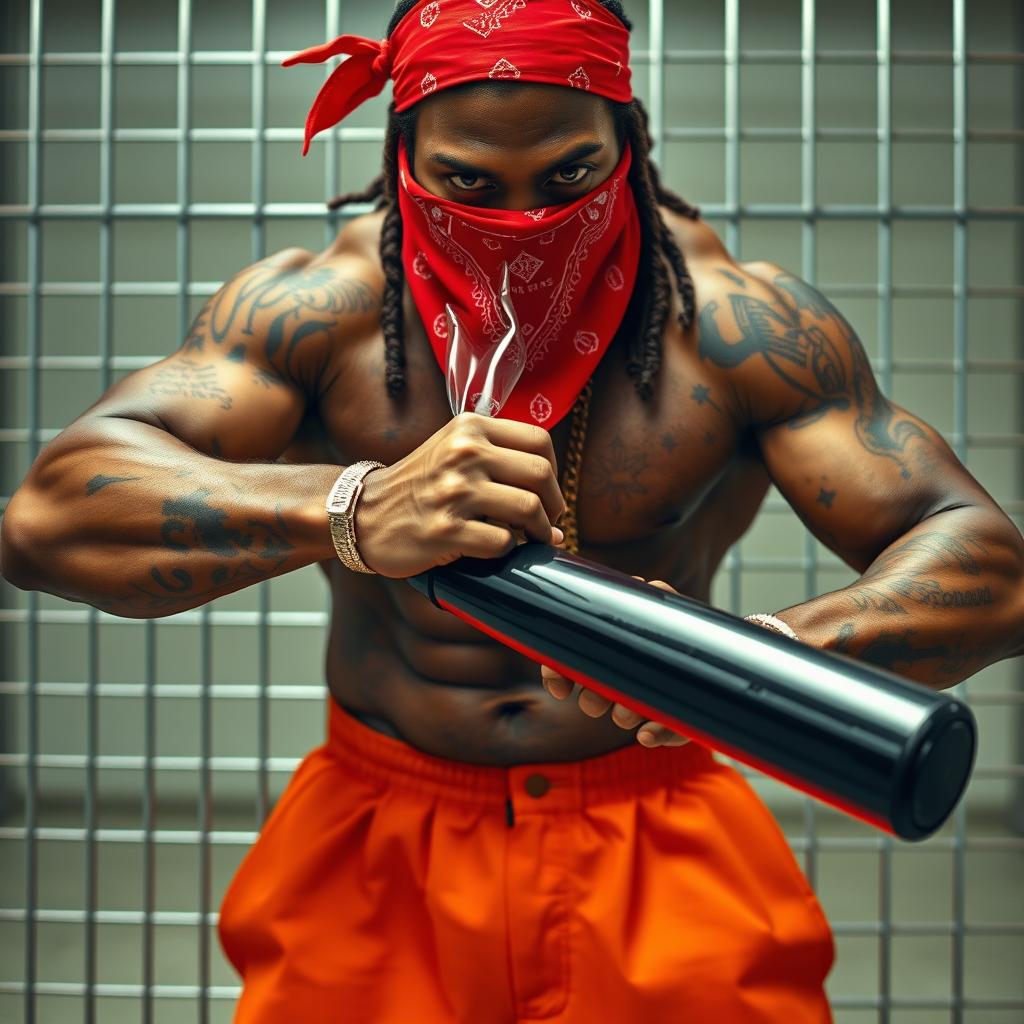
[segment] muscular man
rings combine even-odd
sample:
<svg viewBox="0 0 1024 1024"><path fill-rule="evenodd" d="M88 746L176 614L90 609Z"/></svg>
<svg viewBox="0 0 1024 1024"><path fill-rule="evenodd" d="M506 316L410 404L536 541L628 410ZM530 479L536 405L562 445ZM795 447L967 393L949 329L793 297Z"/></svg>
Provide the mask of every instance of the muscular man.
<svg viewBox="0 0 1024 1024"><path fill-rule="evenodd" d="M415 1021L828 1021L822 984L833 957L829 929L776 824L739 775L698 746L587 691L568 702L569 683L504 647L429 604L403 578L462 556L498 557L518 541L563 542L558 524L573 497L581 555L706 601L722 554L746 531L772 481L815 535L862 575L856 583L779 613L805 644L847 652L941 689L1022 648L1024 550L1020 534L930 426L882 397L855 331L819 292L772 262L737 264L693 209L662 186L649 154L645 115L629 91L627 20L616 0L401 0L382 44L348 37L305 58L350 53L314 105L307 137L395 79L382 176L364 193L379 209L349 223L324 253L288 249L240 272L205 305L179 351L117 383L42 452L3 517L2 573L11 581L129 617L167 616L316 561L329 579L333 608L328 642L329 742L305 759L233 882L220 917L225 950L245 979L239 1022ZM533 349L517 396L498 417L451 413L442 366L446 326L435 313L448 288L473 332L496 315L496 281L467 256L488 238L507 247L517 313L532 310L574 259L579 287L557 321L522 322L548 339ZM371 572L351 571L337 559L324 504L343 467L364 459L384 463L365 477L354 520L358 554ZM558 482L588 379L589 401L577 496ZM607 214L606 234L563 252L555 246L568 209L578 237ZM477 242L457 239L465 225L482 225Z"/></svg>

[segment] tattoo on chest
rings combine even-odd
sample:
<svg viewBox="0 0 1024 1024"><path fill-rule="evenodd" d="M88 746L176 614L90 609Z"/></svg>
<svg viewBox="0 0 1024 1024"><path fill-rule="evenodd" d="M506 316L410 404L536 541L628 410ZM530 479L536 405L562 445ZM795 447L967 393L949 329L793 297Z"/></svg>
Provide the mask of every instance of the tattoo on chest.
<svg viewBox="0 0 1024 1024"><path fill-rule="evenodd" d="M711 390L707 385L697 384L692 386L691 398L696 404L702 406L706 404L720 413L722 413L722 409L711 397Z"/></svg>
<svg viewBox="0 0 1024 1024"><path fill-rule="evenodd" d="M586 492L595 499L605 501L615 514L619 514L630 497L647 493L647 487L639 481L648 465L648 455L644 451L628 449L617 433L608 446L601 450L588 455L581 474Z"/></svg>
<svg viewBox="0 0 1024 1024"><path fill-rule="evenodd" d="M216 365L212 364L200 364L182 357L157 369L154 378L147 387L151 395L216 400L224 411L232 407L232 399L219 384Z"/></svg>

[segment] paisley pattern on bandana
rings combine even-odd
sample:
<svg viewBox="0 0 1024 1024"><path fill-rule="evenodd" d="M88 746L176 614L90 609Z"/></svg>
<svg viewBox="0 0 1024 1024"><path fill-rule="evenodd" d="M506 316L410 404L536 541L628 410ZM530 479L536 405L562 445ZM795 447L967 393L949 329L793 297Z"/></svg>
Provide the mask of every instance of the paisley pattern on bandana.
<svg viewBox="0 0 1024 1024"><path fill-rule="evenodd" d="M443 311L446 303L453 307L471 337L497 342L508 330L499 298L503 263L509 266L512 301L526 348L526 363L522 377L498 416L553 427L564 417L596 367L618 329L633 290L640 248L640 225L627 177L632 156L627 145L614 172L597 188L573 202L536 211L495 210L452 202L427 192L413 179L404 145L399 144L399 204L403 225L402 256L409 288L442 373L445 366L447 329ZM430 277L418 272L429 265Z"/></svg>
<svg viewBox="0 0 1024 1024"><path fill-rule="evenodd" d="M363 102L381 92L390 78L393 82L395 110L401 112L436 91L468 82L495 79L536 82L581 89L624 104L632 99L629 66L629 34L622 22L595 0L432 0L413 6L387 39L378 40L348 34L288 57L282 64L320 63L338 55L349 55L327 78L307 117L303 153L313 136L339 122Z"/></svg>

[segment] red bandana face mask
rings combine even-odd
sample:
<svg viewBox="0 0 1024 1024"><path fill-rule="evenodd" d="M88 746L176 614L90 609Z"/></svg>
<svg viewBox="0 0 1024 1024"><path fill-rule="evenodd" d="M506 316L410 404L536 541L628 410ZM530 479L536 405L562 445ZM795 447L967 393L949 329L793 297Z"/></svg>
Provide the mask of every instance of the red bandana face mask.
<svg viewBox="0 0 1024 1024"><path fill-rule="evenodd" d="M492 210L454 203L429 194L414 181L400 146L401 182L398 197L404 232L403 263L410 290L448 384L453 409L475 408L476 381L482 379L480 412L552 427L562 419L600 360L621 321L634 287L640 243L639 222L627 175L631 158L627 147L615 172L600 186L573 203L529 211ZM589 92L621 104L631 101L628 31L620 20L596 0L420 0L384 40L345 35L292 56L283 64L319 63L337 55L349 55L326 79L307 117L303 153L317 133L334 125L393 79L395 111L405 111L429 95L463 83L498 79L542 83ZM473 356L449 366L447 334L459 342L456 351L486 353L482 363ZM490 389L499 370L507 382L523 371L503 406L507 388ZM449 332L446 305L451 307L458 325Z"/></svg>
<svg viewBox="0 0 1024 1024"><path fill-rule="evenodd" d="M451 306L470 342L482 350L499 344L516 324L521 342L522 372L497 416L552 428L565 416L607 349L622 320L635 283L640 245L640 223L627 177L632 155L627 145L614 172L601 185L571 203L525 211L482 208L441 199L421 187L412 177L404 145L399 145L399 206L403 227L402 259L409 288L441 370L448 374L448 342L452 324L445 305ZM480 392L467 394L466 409L494 414L495 404L475 409ZM502 288L506 265L508 289L503 301Z"/></svg>

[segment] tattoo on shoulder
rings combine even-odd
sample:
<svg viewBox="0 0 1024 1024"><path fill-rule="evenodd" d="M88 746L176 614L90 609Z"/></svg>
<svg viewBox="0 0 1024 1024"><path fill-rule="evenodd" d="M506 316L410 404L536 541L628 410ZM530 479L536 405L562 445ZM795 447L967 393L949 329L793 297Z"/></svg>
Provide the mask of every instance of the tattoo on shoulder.
<svg viewBox="0 0 1024 1024"><path fill-rule="evenodd" d="M196 318L183 344L185 351L203 351L208 343L219 346L231 335L255 335L257 317L270 318L265 331L264 354L268 362L280 357L283 370L289 373L296 350L303 341L332 330L343 316L371 312L380 307L380 295L363 281L341 277L328 266L299 272L270 263L252 272L246 271L217 292L204 306ZM228 359L244 359L245 346L236 344L228 355Z"/></svg>
<svg viewBox="0 0 1024 1024"><path fill-rule="evenodd" d="M742 277L731 271L719 267L719 273L730 280L738 286L746 289L746 283Z"/></svg>
<svg viewBox="0 0 1024 1024"><path fill-rule="evenodd" d="M805 428L833 410L856 410L855 435L863 448L874 455L895 461L905 479L912 475L905 459L905 448L912 439L927 440L925 432L911 419L900 419L875 382L864 348L847 320L819 291L789 273L779 273L772 282L786 301L769 302L745 292L729 294L731 318L722 314L718 301L708 301L700 311L700 356L728 370L759 356L777 377L787 384L800 404L788 424L791 429ZM726 340L735 329L739 331L739 339Z"/></svg>

